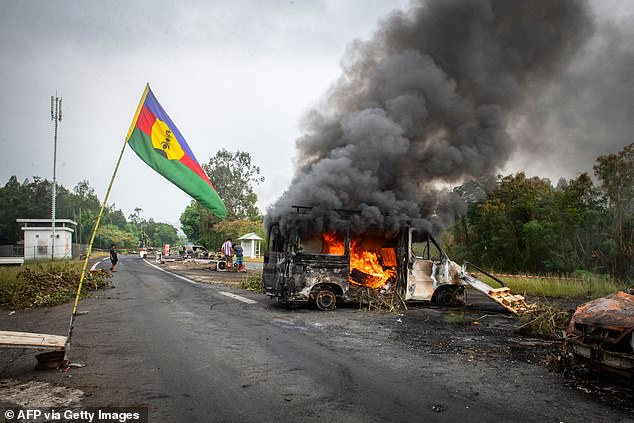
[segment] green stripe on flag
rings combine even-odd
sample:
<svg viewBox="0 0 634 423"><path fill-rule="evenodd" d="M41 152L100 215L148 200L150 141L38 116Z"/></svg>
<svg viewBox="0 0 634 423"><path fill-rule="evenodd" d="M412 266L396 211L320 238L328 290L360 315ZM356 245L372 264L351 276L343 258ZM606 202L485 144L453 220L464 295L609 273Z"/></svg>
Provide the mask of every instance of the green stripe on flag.
<svg viewBox="0 0 634 423"><path fill-rule="evenodd" d="M169 160L157 152L154 148L150 138L138 128L135 127L128 141L131 147L142 160L156 171L211 211L216 216L222 219L226 217L227 211L225 205L211 185L178 160Z"/></svg>

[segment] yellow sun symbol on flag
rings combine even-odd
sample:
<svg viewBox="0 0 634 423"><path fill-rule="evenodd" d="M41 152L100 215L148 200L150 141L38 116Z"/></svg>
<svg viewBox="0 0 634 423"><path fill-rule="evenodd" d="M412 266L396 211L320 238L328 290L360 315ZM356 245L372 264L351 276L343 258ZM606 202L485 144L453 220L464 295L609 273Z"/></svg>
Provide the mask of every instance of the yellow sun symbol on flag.
<svg viewBox="0 0 634 423"><path fill-rule="evenodd" d="M157 118L152 128L151 138L153 147L160 153L169 160L180 160L185 155L184 151L168 125L164 122L158 119Z"/></svg>

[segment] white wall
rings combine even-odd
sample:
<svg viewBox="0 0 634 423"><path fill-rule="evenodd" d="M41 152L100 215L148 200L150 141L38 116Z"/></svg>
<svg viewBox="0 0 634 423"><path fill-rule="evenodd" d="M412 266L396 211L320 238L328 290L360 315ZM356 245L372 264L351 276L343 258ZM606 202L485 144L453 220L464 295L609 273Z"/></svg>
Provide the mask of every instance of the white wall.
<svg viewBox="0 0 634 423"><path fill-rule="evenodd" d="M27 227L22 229L24 230L24 256L25 260L34 260L50 258L52 245L51 232L51 228ZM72 231L67 228L56 228L55 253L54 257L57 259L72 258Z"/></svg>

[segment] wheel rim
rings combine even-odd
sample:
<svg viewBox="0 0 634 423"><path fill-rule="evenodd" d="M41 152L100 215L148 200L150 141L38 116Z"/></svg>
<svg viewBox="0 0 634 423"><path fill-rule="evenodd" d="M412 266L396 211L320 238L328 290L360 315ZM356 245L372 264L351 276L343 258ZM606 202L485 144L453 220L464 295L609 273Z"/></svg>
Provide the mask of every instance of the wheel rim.
<svg viewBox="0 0 634 423"><path fill-rule="evenodd" d="M326 311L331 310L335 308L336 301L336 297L331 291L327 290L320 290L317 294L315 301L316 305L318 309Z"/></svg>
<svg viewBox="0 0 634 423"><path fill-rule="evenodd" d="M446 306L461 305L465 302L461 297L462 293L459 287L448 286L440 289L437 294L435 303L439 305Z"/></svg>

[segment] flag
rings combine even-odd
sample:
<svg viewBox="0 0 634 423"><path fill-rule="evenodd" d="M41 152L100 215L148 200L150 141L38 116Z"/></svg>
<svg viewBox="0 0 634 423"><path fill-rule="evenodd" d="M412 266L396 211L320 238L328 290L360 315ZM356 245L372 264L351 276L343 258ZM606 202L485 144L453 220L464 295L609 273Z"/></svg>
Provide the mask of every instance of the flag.
<svg viewBox="0 0 634 423"><path fill-rule="evenodd" d="M207 208L215 215L220 218L225 218L227 212L226 207L180 132L155 97L148 84L145 89L126 138L127 143L145 163Z"/></svg>

